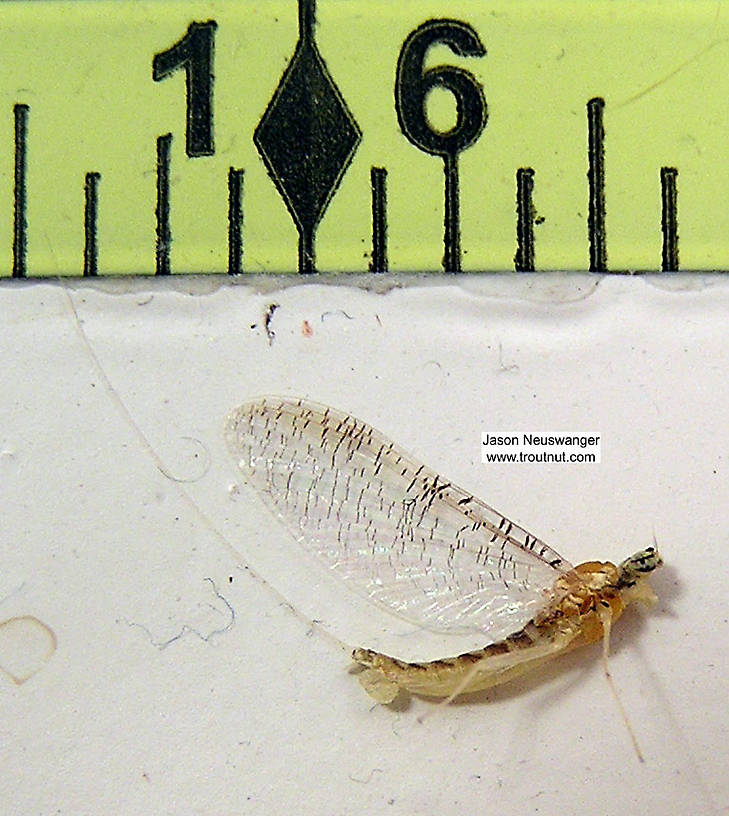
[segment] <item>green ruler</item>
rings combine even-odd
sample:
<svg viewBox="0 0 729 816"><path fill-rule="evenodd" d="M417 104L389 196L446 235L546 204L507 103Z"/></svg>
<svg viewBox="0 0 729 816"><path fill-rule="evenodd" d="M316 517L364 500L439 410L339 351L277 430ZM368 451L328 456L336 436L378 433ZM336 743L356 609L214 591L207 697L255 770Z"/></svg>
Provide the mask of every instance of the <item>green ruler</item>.
<svg viewBox="0 0 729 816"><path fill-rule="evenodd" d="M597 272L729 269L729 11L716 2L632 0L397 0L230 0L215 2L141 2L137 0L22 0L0 4L0 179L5 217L0 218L0 274L9 276L229 273L593 270Z"/></svg>

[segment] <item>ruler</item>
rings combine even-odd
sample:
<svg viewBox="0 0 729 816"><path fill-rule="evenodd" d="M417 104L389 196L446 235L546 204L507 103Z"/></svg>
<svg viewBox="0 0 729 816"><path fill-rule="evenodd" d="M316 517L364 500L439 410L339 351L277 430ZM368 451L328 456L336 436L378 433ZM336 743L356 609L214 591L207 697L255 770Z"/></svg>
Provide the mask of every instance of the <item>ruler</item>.
<svg viewBox="0 0 729 816"><path fill-rule="evenodd" d="M0 5L2 53L0 60L0 188L5 204L0 222L0 274L10 277L265 273L590 270L596 272L712 270L729 268L729 11L717 2L632 0L398 0L231 0L212 2L117 0L21 0Z"/></svg>

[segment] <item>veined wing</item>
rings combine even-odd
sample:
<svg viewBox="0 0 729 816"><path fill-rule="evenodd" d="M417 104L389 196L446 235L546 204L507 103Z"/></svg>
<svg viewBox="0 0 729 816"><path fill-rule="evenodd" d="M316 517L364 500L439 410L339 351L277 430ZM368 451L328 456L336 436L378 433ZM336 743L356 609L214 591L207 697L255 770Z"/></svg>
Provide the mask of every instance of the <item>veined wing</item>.
<svg viewBox="0 0 729 816"><path fill-rule="evenodd" d="M476 498L419 463L370 426L336 410L302 400L268 397L235 408L226 421L225 434L228 447L246 478L304 548L345 581L350 588L405 619L437 631L483 631L494 642L523 627L545 605L557 576L573 568L551 548Z"/></svg>

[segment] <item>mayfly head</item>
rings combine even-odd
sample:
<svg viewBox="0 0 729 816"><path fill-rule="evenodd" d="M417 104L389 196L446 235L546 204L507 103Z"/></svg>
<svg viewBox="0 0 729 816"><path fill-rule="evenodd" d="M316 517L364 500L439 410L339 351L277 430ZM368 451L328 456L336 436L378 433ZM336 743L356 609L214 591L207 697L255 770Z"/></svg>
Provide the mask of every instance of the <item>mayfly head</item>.
<svg viewBox="0 0 729 816"><path fill-rule="evenodd" d="M626 559L619 565L618 570L619 574L618 583L619 588L625 588L633 586L642 578L662 565L663 561L656 547L650 546Z"/></svg>

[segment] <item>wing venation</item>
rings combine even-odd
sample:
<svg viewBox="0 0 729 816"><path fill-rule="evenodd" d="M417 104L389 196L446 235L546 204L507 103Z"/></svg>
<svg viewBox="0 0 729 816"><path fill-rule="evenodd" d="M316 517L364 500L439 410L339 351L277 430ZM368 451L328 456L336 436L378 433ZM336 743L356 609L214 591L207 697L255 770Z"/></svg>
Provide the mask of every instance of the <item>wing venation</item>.
<svg viewBox="0 0 729 816"><path fill-rule="evenodd" d="M557 576L573 568L550 547L484 503L421 464L368 425L346 414L307 401L268 397L237 407L226 420L225 439L243 474L302 546L358 593L403 618L437 631L483 631L494 642L523 627L545 604Z"/></svg>

